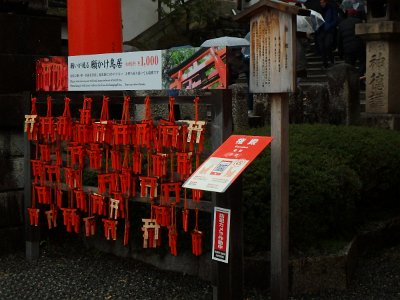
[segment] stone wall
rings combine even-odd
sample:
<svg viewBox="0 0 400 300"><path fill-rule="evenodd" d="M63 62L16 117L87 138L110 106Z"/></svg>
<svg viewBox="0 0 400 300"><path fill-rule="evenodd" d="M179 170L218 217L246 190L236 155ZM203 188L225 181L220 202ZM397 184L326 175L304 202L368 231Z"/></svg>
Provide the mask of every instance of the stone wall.
<svg viewBox="0 0 400 300"><path fill-rule="evenodd" d="M23 153L23 138L19 131L6 131L2 130L0 133L0 167L1 171L0 178L0 241L0 254L4 252L9 252L23 246L23 224L24 218L23 201L24 173L23 164L24 160Z"/></svg>
<svg viewBox="0 0 400 300"><path fill-rule="evenodd" d="M0 74L0 168L0 241L0 254L13 251L24 246L24 170L24 143L23 138L24 116L28 110L30 95L35 86L35 60L38 56L51 55L59 55L61 46L61 24L58 19L42 16L33 16L9 13L0 13L0 27L4 29L0 31L0 64L2 72Z"/></svg>
<svg viewBox="0 0 400 300"><path fill-rule="evenodd" d="M351 125L359 124L360 120L360 99L359 95L360 91L359 80L359 76L355 68L346 64L338 64L327 70L327 81L321 82L313 82L307 81L299 83L296 92L290 95L289 102L290 123L321 123ZM261 116L266 124L270 124L270 105L267 94L254 94L254 105L253 110L255 115Z"/></svg>

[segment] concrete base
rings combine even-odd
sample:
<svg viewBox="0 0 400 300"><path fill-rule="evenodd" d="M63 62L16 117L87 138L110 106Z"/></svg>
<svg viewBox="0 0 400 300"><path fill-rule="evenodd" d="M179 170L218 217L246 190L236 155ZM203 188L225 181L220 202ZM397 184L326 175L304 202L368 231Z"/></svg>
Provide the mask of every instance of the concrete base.
<svg viewBox="0 0 400 300"><path fill-rule="evenodd" d="M377 127L387 129L395 130L399 131L400 129L400 114L388 114L366 113L362 113L361 116L361 122L364 126Z"/></svg>

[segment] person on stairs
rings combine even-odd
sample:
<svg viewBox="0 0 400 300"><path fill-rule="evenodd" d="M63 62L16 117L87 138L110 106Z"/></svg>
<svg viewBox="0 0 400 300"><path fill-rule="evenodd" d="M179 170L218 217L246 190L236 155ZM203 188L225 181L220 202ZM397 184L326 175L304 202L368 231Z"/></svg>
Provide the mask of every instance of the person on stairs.
<svg viewBox="0 0 400 300"><path fill-rule="evenodd" d="M366 68L366 47L364 41L359 37L355 33L355 28L356 24L362 23L362 19L359 16L357 10L350 8L346 10L346 18L339 23L338 28L338 48L339 56L344 58L345 63L355 66L358 60L359 62L359 69L360 77L364 76Z"/></svg>
<svg viewBox="0 0 400 300"><path fill-rule="evenodd" d="M360 88L365 90L365 83L366 61L366 46L364 41L359 37L355 33L355 28L356 24L364 22L363 21L357 10L350 8L346 10L346 18L339 23L338 30L338 52L340 57L344 59L345 63L349 64L355 67L357 66L357 61L359 62Z"/></svg>
<svg viewBox="0 0 400 300"><path fill-rule="evenodd" d="M316 39L320 53L322 57L324 66L325 68L329 67L329 62L334 65L334 59L333 52L336 47L336 30L338 22L338 13L336 7L327 0L320 0L321 13L325 21L323 25L319 28L316 34Z"/></svg>

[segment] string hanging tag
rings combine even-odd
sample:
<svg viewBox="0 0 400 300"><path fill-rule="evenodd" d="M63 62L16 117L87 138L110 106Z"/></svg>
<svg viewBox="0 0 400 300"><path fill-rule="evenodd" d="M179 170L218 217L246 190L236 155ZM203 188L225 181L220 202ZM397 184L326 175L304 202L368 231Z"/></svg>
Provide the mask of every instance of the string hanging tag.
<svg viewBox="0 0 400 300"><path fill-rule="evenodd" d="M28 208L29 219L30 221L30 225L34 226L38 226L39 220L39 212L40 210L36 208Z"/></svg>
<svg viewBox="0 0 400 300"><path fill-rule="evenodd" d="M55 165L44 165L45 170L47 177L46 179L51 183L55 183L59 186L61 182L60 180L61 176L61 171L59 166Z"/></svg>
<svg viewBox="0 0 400 300"><path fill-rule="evenodd" d="M154 219L142 219L143 225L141 229L142 229L143 233L143 248L156 248L158 244L159 237L159 233L160 225L158 225Z"/></svg>
<svg viewBox="0 0 400 300"><path fill-rule="evenodd" d="M24 130L27 134L28 140L33 141L37 141L38 139L38 133L39 123L37 122L38 118L38 116L36 108L36 103L37 99L33 96L31 99L31 111L29 115L25 115L25 123Z"/></svg>
<svg viewBox="0 0 400 300"><path fill-rule="evenodd" d="M85 235L86 237L93 236L95 235L96 227L96 220L94 216L91 216L83 218L84 223L85 227Z"/></svg>
<svg viewBox="0 0 400 300"><path fill-rule="evenodd" d="M134 151L132 155L132 169L134 174L141 174L142 172L142 154L138 146L135 146Z"/></svg>
<svg viewBox="0 0 400 300"><path fill-rule="evenodd" d="M119 206L120 200L114 198L110 198L109 203L109 218L113 219L117 219L118 217Z"/></svg>
<svg viewBox="0 0 400 300"><path fill-rule="evenodd" d="M51 202L51 190L49 187L45 186L34 186L35 189L37 194L37 200L39 204L50 204Z"/></svg>
<svg viewBox="0 0 400 300"><path fill-rule="evenodd" d="M148 148L146 149L150 149L151 145L152 140L153 142L152 135L153 123L151 115L151 104L150 97L146 96L144 101L145 111L145 116L141 123L136 124L136 135L135 144L138 146L142 146Z"/></svg>
<svg viewBox="0 0 400 300"><path fill-rule="evenodd" d="M86 194L84 191L79 189L75 189L74 191L76 202L76 208L82 211L83 212L87 212L88 209L87 204L87 199Z"/></svg>
<svg viewBox="0 0 400 300"><path fill-rule="evenodd" d="M120 124L115 124L113 125L113 129L114 145L128 145L131 143L132 127L130 123L129 106L130 101L130 97L125 95L124 100L122 116Z"/></svg>
<svg viewBox="0 0 400 300"><path fill-rule="evenodd" d="M76 135L74 139L74 140L82 145L85 144L93 142L93 130L91 114L91 109L92 99L87 97L85 97L83 103L83 107L79 110L80 112L80 118L79 123L75 124L76 130Z"/></svg>
<svg viewBox="0 0 400 300"><path fill-rule="evenodd" d="M49 144L39 144L40 160L44 162L50 162L51 160L51 148Z"/></svg>
<svg viewBox="0 0 400 300"><path fill-rule="evenodd" d="M178 236L176 228L176 211L174 203L172 206L171 204L171 224L168 229L169 229L168 234L169 241L170 253L175 256L177 256L177 236Z"/></svg>
<svg viewBox="0 0 400 300"><path fill-rule="evenodd" d="M103 98L101 114L99 122L93 122L93 137L95 142L100 143L106 143L110 144L112 140L112 126L113 122L109 120L109 97L105 96L103 96Z"/></svg>
<svg viewBox="0 0 400 300"><path fill-rule="evenodd" d="M116 240L117 238L117 227L118 221L115 220L103 219L102 220L104 224L104 233L107 240L111 240L109 239Z"/></svg>
<svg viewBox="0 0 400 300"><path fill-rule="evenodd" d="M31 160L31 168L34 179L34 184L39 184L44 185L45 180L45 165L43 161L35 159L36 160Z"/></svg>
<svg viewBox="0 0 400 300"><path fill-rule="evenodd" d="M38 226L39 222L39 214L40 210L34 206L36 206L35 188L34 187L36 186L32 186L32 196L31 203L32 207L31 208L27 208L29 217L29 221L31 226Z"/></svg>
<svg viewBox="0 0 400 300"><path fill-rule="evenodd" d="M90 194L89 198L88 213L89 215L87 217L83 218L85 229L85 235L86 237L93 236L95 235L96 227L96 220L94 216L92 214L93 209L93 205L92 194ZM101 197L103 196L98 195Z"/></svg>
<svg viewBox="0 0 400 300"><path fill-rule="evenodd" d="M69 189L73 189L77 188L78 189L82 189L83 186L82 181L82 169L75 169L68 167L64 167L64 170L65 182Z"/></svg>
<svg viewBox="0 0 400 300"><path fill-rule="evenodd" d="M165 177L167 174L167 158L168 160L167 154L159 153L157 154L153 154L151 159L152 165L153 176L160 177Z"/></svg>
<svg viewBox="0 0 400 300"><path fill-rule="evenodd" d="M57 209L53 208L55 207L53 205L50 210L46 211L45 210L45 214L47 219L48 224L48 228L51 229L57 227L57 218L58 212L57 214Z"/></svg>
<svg viewBox="0 0 400 300"><path fill-rule="evenodd" d="M64 222L63 223L66 228L67 232L72 232L72 229L74 229L75 233L79 233L80 223L80 219L78 215L76 213L76 209L70 208L61 208L61 209L63 213Z"/></svg>
<svg viewBox="0 0 400 300"><path fill-rule="evenodd" d="M105 205L105 201L104 196L100 195L101 194L91 193L90 196L91 208L90 206L91 213L101 215L106 215Z"/></svg>
<svg viewBox="0 0 400 300"><path fill-rule="evenodd" d="M184 232L186 232L188 231L189 217L189 209L187 209L187 199L186 194L187 196L187 191L185 187L184 192L184 205L182 211L182 225Z"/></svg>
<svg viewBox="0 0 400 300"><path fill-rule="evenodd" d="M103 174L98 174L98 193L102 194L107 192L108 190L108 193L111 193L116 191L117 183L117 178L115 173L107 173Z"/></svg>
<svg viewBox="0 0 400 300"><path fill-rule="evenodd" d="M101 169L102 157L102 151L100 147L100 144L94 143L90 143L88 149L86 149L86 153L88 154L89 160L89 168L95 170L99 170Z"/></svg>
<svg viewBox="0 0 400 300"><path fill-rule="evenodd" d="M206 121L199 121L199 109L198 105L199 101L199 97L195 97L194 102L195 117L194 120L181 120L178 122L187 124L187 137L186 141L189 145L189 151L194 151L199 154L203 151L204 138L205 134ZM197 147L194 146L197 145Z"/></svg>
<svg viewBox="0 0 400 300"><path fill-rule="evenodd" d="M54 142L56 137L55 134L55 124L54 119L52 116L52 101L51 96L47 96L47 112L46 117L41 117L40 120L40 133L44 140L48 142Z"/></svg>
<svg viewBox="0 0 400 300"><path fill-rule="evenodd" d="M63 116L58 117L57 120L57 132L60 139L61 140L65 141L73 139L72 138L72 130L73 124L71 116L70 107L70 98L66 97L64 99L64 111L62 115Z"/></svg>
<svg viewBox="0 0 400 300"><path fill-rule="evenodd" d="M75 142L71 143L70 144L67 148L69 152L70 162L70 167L77 167L82 168L84 164L86 152L84 147L81 145Z"/></svg>
<svg viewBox="0 0 400 300"><path fill-rule="evenodd" d="M178 144L178 139L180 126L176 124L175 125L174 106L174 97L170 97L169 100L169 118L168 122L161 120L159 126L158 125L159 131L159 138L162 142L162 146L165 147L169 148L174 147L172 148L177 148Z"/></svg>
<svg viewBox="0 0 400 300"><path fill-rule="evenodd" d="M157 178L155 177L143 176L139 176L140 184L140 196L143 197L150 197L148 198L153 199L156 197L157 197L157 186L158 188Z"/></svg>
<svg viewBox="0 0 400 300"><path fill-rule="evenodd" d="M180 180L184 180L188 178L192 172L192 152L177 152L176 155L177 161L176 166L177 164L177 172L180 176Z"/></svg>
<svg viewBox="0 0 400 300"><path fill-rule="evenodd" d="M111 166L114 171L121 171L122 169L122 159L121 152L117 149L113 149L109 152L111 152Z"/></svg>
<svg viewBox="0 0 400 300"><path fill-rule="evenodd" d="M168 182L164 183L161 183L161 192L163 196L163 199L167 205L170 201L170 194L173 193L173 195L175 198L175 203L179 203L180 201L180 191L181 183L179 182Z"/></svg>
<svg viewBox="0 0 400 300"><path fill-rule="evenodd" d="M195 229L191 232L192 242L192 253L196 256L200 256L202 253L202 237L203 233L202 232L198 230L198 211L197 207L195 211L196 213L196 218Z"/></svg>

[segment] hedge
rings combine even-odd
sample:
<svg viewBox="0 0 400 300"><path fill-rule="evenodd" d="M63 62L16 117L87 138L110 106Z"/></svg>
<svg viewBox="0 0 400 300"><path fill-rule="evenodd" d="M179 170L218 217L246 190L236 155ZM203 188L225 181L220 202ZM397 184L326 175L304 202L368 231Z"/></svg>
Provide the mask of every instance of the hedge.
<svg viewBox="0 0 400 300"><path fill-rule="evenodd" d="M398 213L400 209L400 134L389 130L361 127L301 124L302 125L291 125L289 131L289 210L290 246L292 250L303 250L316 247L326 240L349 240L363 226L369 222ZM269 249L270 243L270 152L267 148L244 173L244 201L245 235L246 250L251 252ZM239 133L253 135L269 135L269 128L258 128Z"/></svg>

